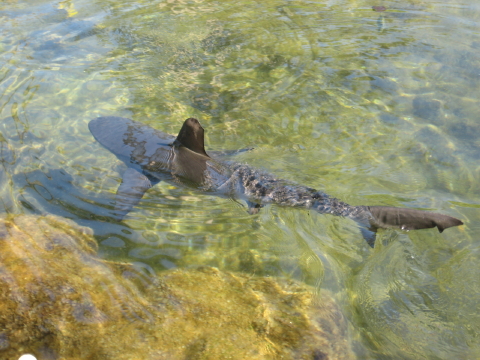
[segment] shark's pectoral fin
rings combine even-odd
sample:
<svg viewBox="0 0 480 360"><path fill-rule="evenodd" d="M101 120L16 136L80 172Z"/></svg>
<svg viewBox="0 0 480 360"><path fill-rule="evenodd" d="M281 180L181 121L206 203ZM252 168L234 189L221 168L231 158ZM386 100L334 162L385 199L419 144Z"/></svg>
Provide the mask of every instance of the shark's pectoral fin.
<svg viewBox="0 0 480 360"><path fill-rule="evenodd" d="M147 176L133 168L128 168L123 175L122 182L118 189L116 194L115 217L118 220L122 220L125 215L139 202L147 190L152 187L152 181Z"/></svg>
<svg viewBox="0 0 480 360"><path fill-rule="evenodd" d="M247 200L246 203L248 208L247 212L251 215L257 214L264 205L257 203L252 202Z"/></svg>

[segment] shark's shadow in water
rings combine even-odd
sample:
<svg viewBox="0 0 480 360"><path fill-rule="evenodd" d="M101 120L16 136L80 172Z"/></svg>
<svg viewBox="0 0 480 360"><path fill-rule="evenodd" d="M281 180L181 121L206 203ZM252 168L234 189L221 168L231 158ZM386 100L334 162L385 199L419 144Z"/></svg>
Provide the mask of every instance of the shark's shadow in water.
<svg viewBox="0 0 480 360"><path fill-rule="evenodd" d="M300 207L338 216L350 217L362 225L362 234L370 246L374 246L377 228L398 228L404 230L424 229L437 227L440 232L449 227L463 225L462 221L446 215L413 209L379 206L352 206L315 189L278 179L274 176L243 164L221 161L219 154L207 153L204 147L204 130L197 119L190 118L185 121L177 137L162 132L143 124L126 118L116 117L101 117L90 121L89 128L96 140L113 153L128 166L116 194L115 217L120 221L138 203L149 188L161 181L166 181L178 183L220 196L244 200L251 214L257 213L265 204L274 203L281 206Z"/></svg>
<svg viewBox="0 0 480 360"><path fill-rule="evenodd" d="M79 225L91 228L99 241L110 238L117 239L127 242L142 242L142 235L130 227L128 223L124 222L119 223L112 218L112 207L111 200L107 198L99 198L97 193L85 189L75 184L74 177L63 169L37 169L30 172L17 173L12 178L17 194L15 201L22 208L17 211L40 215L52 214L73 220Z"/></svg>

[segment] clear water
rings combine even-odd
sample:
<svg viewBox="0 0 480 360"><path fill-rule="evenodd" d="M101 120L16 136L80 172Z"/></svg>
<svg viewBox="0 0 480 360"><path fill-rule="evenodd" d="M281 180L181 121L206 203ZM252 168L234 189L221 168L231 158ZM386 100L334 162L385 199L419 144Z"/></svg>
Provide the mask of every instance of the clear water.
<svg viewBox="0 0 480 360"><path fill-rule="evenodd" d="M54 2L36 0L0 3L0 92L1 210L5 213L54 213L93 228L104 258L141 263L156 270L205 265L257 275L288 277L334 291L354 330L355 348L360 359L472 359L480 357L480 267L480 247L477 233L480 228L480 124L477 118L480 75L480 5L474 0L386 1L382 3L350 0L300 1L128 1L82 0ZM124 223L109 222L107 217L125 167L95 141L86 127L91 118L106 115L126 116L175 135L185 117L197 117L207 131L207 151L255 147L253 151L237 155L237 160L260 167L284 178L322 190L353 205L389 205L432 210L459 217L466 225L439 233L435 231L382 231L373 250L364 242L356 225L349 220L275 206L264 208L258 216L248 216L242 204L163 183L150 190ZM387 11L374 11L371 6L384 6Z"/></svg>

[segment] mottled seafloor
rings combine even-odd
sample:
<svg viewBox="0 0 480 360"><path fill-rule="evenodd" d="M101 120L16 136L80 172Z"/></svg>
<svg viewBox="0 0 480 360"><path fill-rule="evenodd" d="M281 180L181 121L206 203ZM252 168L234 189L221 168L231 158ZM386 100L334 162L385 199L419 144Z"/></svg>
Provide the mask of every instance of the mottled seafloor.
<svg viewBox="0 0 480 360"><path fill-rule="evenodd" d="M0 210L6 215L54 215L91 229L98 244L98 261L123 262L161 278L203 269L254 281L292 281L317 299L327 296L346 317L349 347L358 359L480 359L480 266L480 181L480 128L479 115L480 49L480 4L473 0L380 1L240 1L139 1L109 0L37 1L4 1L0 3ZM185 117L197 117L206 130L207 151L255 147L235 159L335 196L353 205L389 205L436 211L460 218L466 225L439 233L434 229L410 232L380 231L375 248L370 250L353 221L296 209L268 206L257 215L249 216L243 204L163 182L152 189L123 223L111 221L114 196L125 167L95 141L86 127L91 118L108 115L125 116L175 135ZM136 328L134 321L128 342L155 330L142 323ZM11 291L22 293L21 283L10 277ZM0 351L11 351L11 346L0 333ZM100 337L107 348L115 348L114 337ZM185 340L196 329L185 326ZM0 264L0 275L6 276L5 264ZM62 350L69 349L70 343L59 343ZM149 349L139 349L139 358Z"/></svg>

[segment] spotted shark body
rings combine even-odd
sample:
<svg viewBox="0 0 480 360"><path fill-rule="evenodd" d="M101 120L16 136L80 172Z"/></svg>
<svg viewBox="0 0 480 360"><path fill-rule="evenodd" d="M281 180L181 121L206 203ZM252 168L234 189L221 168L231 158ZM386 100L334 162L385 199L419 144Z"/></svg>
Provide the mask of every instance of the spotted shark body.
<svg viewBox="0 0 480 360"><path fill-rule="evenodd" d="M272 203L282 206L300 207L338 216L350 217L362 225L362 233L370 246L374 246L376 229L381 228L399 228L405 230L413 230L437 227L440 232L449 227L463 225L462 221L446 215L412 209L378 206L351 206L320 191L277 178L269 174L240 163L221 161L213 153L207 154L204 147L204 130L196 119L190 118L185 121L177 137L159 131L144 124L120 117L100 117L89 122L89 128L96 140L113 153L128 166L116 194L115 217L120 220L139 202L147 190L161 180L179 183L221 196L245 200L251 214L257 213L264 205Z"/></svg>

